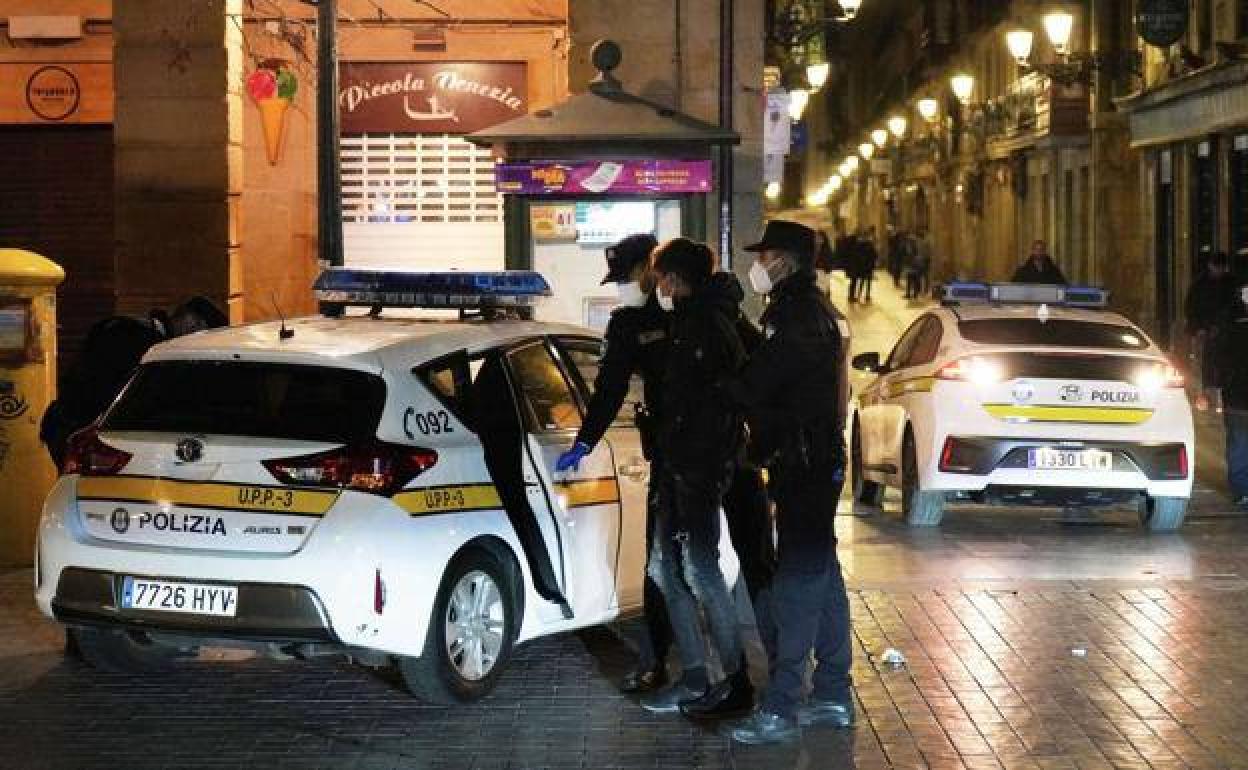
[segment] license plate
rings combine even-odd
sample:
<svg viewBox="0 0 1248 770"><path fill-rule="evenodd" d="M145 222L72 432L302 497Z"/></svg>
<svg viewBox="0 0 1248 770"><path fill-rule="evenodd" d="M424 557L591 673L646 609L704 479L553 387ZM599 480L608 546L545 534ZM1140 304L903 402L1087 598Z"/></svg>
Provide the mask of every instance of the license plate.
<svg viewBox="0 0 1248 770"><path fill-rule="evenodd" d="M132 609L228 617L234 617L237 609L237 587L155 580L126 576L123 580L121 603L122 609Z"/></svg>
<svg viewBox="0 0 1248 770"><path fill-rule="evenodd" d="M1074 470L1111 471L1113 466L1111 453L1096 449L1072 450L1044 448L1029 449L1029 468L1049 470Z"/></svg>

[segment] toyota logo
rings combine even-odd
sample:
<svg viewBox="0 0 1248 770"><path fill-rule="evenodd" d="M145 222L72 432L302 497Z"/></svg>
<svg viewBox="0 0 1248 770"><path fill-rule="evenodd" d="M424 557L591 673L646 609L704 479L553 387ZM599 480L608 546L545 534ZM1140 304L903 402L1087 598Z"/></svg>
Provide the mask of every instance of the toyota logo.
<svg viewBox="0 0 1248 770"><path fill-rule="evenodd" d="M204 446L200 440L193 438L187 438L178 442L175 452L178 459L184 462L189 463L196 462L202 458Z"/></svg>
<svg viewBox="0 0 1248 770"><path fill-rule="evenodd" d="M114 531L119 534L123 534L127 532L130 527L130 516L128 512L125 508L116 508L112 513L110 517L110 523Z"/></svg>

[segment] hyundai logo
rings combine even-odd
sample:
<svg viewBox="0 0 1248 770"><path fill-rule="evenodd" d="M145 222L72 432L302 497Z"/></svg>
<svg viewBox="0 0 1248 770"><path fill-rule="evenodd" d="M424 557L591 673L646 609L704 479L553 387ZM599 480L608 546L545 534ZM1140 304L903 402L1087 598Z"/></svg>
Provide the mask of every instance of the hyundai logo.
<svg viewBox="0 0 1248 770"><path fill-rule="evenodd" d="M178 459L186 463L198 462L202 457L204 446L200 440L193 438L187 438L178 442L175 452Z"/></svg>

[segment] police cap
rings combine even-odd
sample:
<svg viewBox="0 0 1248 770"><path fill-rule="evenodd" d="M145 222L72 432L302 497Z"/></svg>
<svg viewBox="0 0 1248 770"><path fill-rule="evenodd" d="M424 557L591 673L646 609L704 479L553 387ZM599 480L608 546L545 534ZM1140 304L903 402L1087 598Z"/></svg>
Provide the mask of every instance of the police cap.
<svg viewBox="0 0 1248 770"><path fill-rule="evenodd" d="M648 260L652 251L657 245L657 240L652 234L642 233L629 236L605 250L608 272L600 284L617 283L626 283L632 280L631 276L636 266Z"/></svg>

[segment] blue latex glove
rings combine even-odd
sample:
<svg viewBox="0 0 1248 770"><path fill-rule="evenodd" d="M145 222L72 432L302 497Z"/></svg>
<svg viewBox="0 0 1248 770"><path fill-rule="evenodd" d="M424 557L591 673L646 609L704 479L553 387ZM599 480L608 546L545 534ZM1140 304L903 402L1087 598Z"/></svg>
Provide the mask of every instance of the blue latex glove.
<svg viewBox="0 0 1248 770"><path fill-rule="evenodd" d="M576 442L573 446L561 454L556 461L555 468L556 472L565 472L578 469L582 459L592 451L591 447L582 442Z"/></svg>

